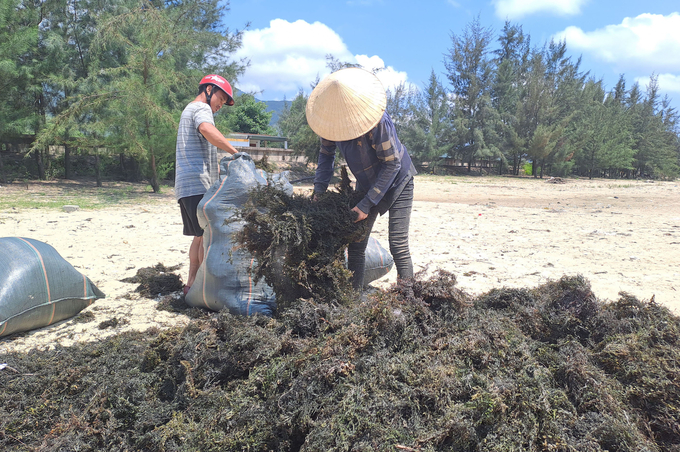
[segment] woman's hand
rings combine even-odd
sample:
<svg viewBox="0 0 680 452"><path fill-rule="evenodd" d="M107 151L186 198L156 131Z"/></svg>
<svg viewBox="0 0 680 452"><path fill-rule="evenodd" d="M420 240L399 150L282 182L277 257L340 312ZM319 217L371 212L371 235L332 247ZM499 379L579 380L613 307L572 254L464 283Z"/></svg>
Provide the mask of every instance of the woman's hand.
<svg viewBox="0 0 680 452"><path fill-rule="evenodd" d="M355 206L352 210L353 211L357 213L357 217L355 221L355 223L363 220L367 218L368 216L369 215L365 213Z"/></svg>

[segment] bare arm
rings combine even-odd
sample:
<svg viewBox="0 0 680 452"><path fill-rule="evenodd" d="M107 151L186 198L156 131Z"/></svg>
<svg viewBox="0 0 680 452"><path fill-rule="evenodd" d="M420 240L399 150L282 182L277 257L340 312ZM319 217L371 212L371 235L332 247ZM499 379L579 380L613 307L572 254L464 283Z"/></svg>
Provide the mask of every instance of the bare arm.
<svg viewBox="0 0 680 452"><path fill-rule="evenodd" d="M223 150L233 155L238 152L227 140L217 128L213 125L207 122L203 122L198 126L198 130L206 139L209 142L218 148Z"/></svg>

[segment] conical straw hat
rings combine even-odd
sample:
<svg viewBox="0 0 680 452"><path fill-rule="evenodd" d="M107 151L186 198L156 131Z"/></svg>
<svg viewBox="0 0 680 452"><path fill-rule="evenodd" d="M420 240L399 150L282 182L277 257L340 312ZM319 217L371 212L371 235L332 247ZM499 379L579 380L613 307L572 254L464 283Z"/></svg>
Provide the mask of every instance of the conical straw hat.
<svg viewBox="0 0 680 452"><path fill-rule="evenodd" d="M366 133L376 126L384 114L386 106L386 95L384 87L376 76L372 73L359 68L346 68L333 73L320 82L312 92L307 102L306 111L307 122L314 132L322 138L332 141L347 141L358 137Z"/></svg>

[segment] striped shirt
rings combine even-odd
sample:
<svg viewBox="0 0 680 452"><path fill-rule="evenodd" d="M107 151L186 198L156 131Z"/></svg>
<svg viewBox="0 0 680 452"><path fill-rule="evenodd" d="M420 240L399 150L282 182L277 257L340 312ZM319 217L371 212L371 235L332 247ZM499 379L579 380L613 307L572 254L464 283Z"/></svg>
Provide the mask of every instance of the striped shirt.
<svg viewBox="0 0 680 452"><path fill-rule="evenodd" d="M325 192L332 177L336 148L340 151L357 182L357 190L367 194L356 206L363 212L368 213L371 208L379 203L392 190L401 186L407 177L415 175L416 171L405 147L398 139L394 125L389 115L385 113L378 124L371 131L353 140L338 142L329 141L321 138L321 146L314 183L314 191L318 193ZM384 213L390 206L386 206L380 213Z"/></svg>
<svg viewBox="0 0 680 452"><path fill-rule="evenodd" d="M213 113L209 105L201 102L192 102L187 105L182 113L179 123L176 146L175 187L174 187L176 199L197 195L203 195L217 178L218 174L217 148L208 142L198 130L199 125L206 122L214 125Z"/></svg>

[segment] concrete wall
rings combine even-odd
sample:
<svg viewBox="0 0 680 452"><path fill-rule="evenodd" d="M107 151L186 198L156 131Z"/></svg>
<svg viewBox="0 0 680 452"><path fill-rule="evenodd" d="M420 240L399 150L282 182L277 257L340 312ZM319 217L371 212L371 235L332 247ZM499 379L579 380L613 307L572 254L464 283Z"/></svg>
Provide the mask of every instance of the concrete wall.
<svg viewBox="0 0 680 452"><path fill-rule="evenodd" d="M246 152L255 160L261 160L266 154L270 162L288 162L305 163L306 161L305 156L293 156L293 150L289 149L256 147L235 147L240 152ZM218 150L218 161L228 153Z"/></svg>

